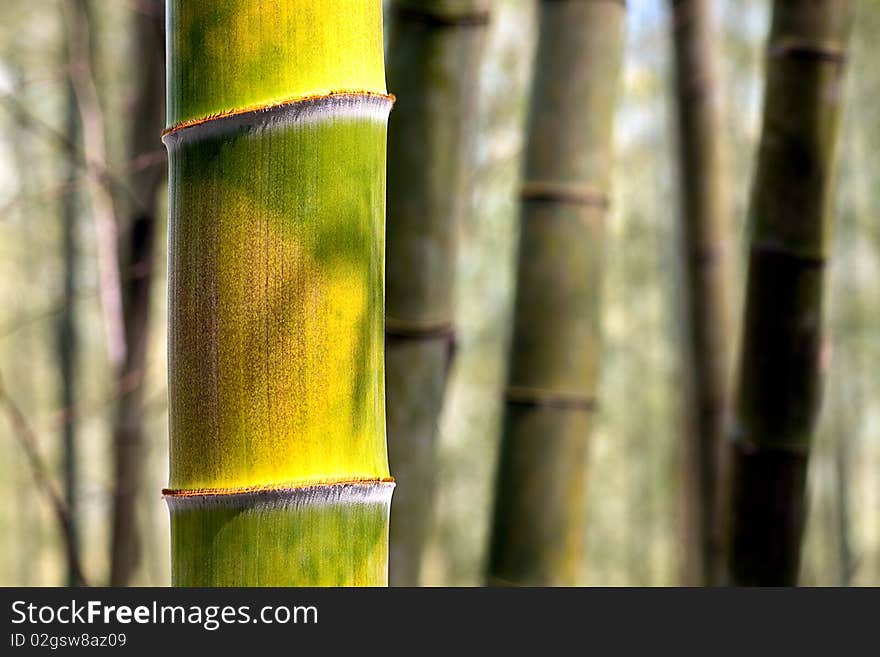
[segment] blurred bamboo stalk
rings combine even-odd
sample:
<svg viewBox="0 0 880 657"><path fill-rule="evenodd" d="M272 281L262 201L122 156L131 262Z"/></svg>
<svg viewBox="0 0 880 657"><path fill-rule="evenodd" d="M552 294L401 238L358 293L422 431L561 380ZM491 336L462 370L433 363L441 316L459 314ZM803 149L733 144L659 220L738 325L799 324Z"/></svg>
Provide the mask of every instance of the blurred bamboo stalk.
<svg viewBox="0 0 880 657"><path fill-rule="evenodd" d="M719 115L717 69L711 0L671 0L679 145L679 175L681 190L681 229L684 276L684 338L683 353L685 430L683 438L684 470L683 500L684 510L684 582L688 585L708 585L717 581L723 566L717 516L721 450L729 393L728 379L730 330L730 278L727 240L732 229L727 191L727 175L721 151L722 125Z"/></svg>
<svg viewBox="0 0 880 657"><path fill-rule="evenodd" d="M130 194L122 211L126 216L122 228L125 251L119 263L122 286L124 318L125 355L117 376L118 401L113 432L114 476L113 480L110 581L113 587L130 584L140 560L141 543L136 502L144 471L144 418L143 401L149 340L150 312L159 206L158 192L166 171L166 158L145 158L161 147L160 137L165 115L164 0L141 0L138 11L132 13L134 41L131 61L135 62L136 84L131 119L128 123L129 153L131 162L146 161L145 166L135 166L126 178Z"/></svg>
<svg viewBox="0 0 880 657"><path fill-rule="evenodd" d="M625 4L616 0L545 0L539 4L540 27L527 136L524 180L521 191L520 236L513 327L488 570L488 583L503 585L572 585L578 581L582 560L585 471L588 437L596 402L599 348L599 318L604 226L611 168L613 119L623 51Z"/></svg>
<svg viewBox="0 0 880 657"><path fill-rule="evenodd" d="M422 555L433 510L436 434L454 349L454 291L459 224L468 206L480 63L489 17L487 0L467 0L463 2L395 0L392 4L388 66L389 84L399 98L389 124L389 150L386 288L386 392L389 457L399 490L391 509L389 583L404 586L419 585Z"/></svg>
<svg viewBox="0 0 880 657"><path fill-rule="evenodd" d="M732 435L731 528L728 536L730 583L737 585L794 585L797 580L806 510L806 480L808 457L830 355L823 333L824 287L833 216L837 133L843 98L843 83L851 3L846 0L776 0L768 44L763 129L750 210L751 231L743 339Z"/></svg>
<svg viewBox="0 0 880 657"><path fill-rule="evenodd" d="M86 166L97 173L87 178L98 240L100 291L110 363L114 374L118 400L113 423L113 491L111 503L110 585L119 586L129 585L141 558L136 500L143 473L143 382L145 374L159 186L164 176L164 158L144 157L160 150L159 136L164 122L164 0L142 0L133 15L133 59L136 71L134 106L128 124L130 161L134 164L121 187L124 192L117 201L110 192L110 181L101 173L109 167L105 141L105 126L93 75L89 0L77 0L64 4L68 36L71 47L71 77L78 102ZM120 243L126 246L120 254Z"/></svg>
<svg viewBox="0 0 880 657"><path fill-rule="evenodd" d="M835 538L835 547L837 574L835 585L845 587L852 586L856 568L852 542L850 487L851 483L852 463L851 446L864 422L864 401L860 383L857 378L841 376L842 372L857 371L857 367L850 361L847 345L841 344L836 357L837 369L836 374L837 380L830 384L830 398L828 403L831 419L829 423L833 466L833 488L831 506L832 531ZM840 344L855 332L848 326L838 326L838 334Z"/></svg>
<svg viewBox="0 0 880 657"><path fill-rule="evenodd" d="M72 408L76 399L76 380L78 344L76 325L77 250L78 216L79 212L77 187L79 167L75 157L68 157L63 161L66 168L66 189L61 198L60 216L61 226L62 297L63 309L57 317L57 346L60 381L60 400L62 408ZM62 451L62 476L64 497L69 521L70 538L76 551L79 546L78 507L77 498L78 481L76 432L77 420L71 413L61 425ZM68 76L65 86L66 121L65 132L70 144L80 144L79 112L72 80ZM67 550L67 586L76 586L81 584L77 567L69 560L71 550ZM68 31L62 69L70 71L73 65L73 54Z"/></svg>

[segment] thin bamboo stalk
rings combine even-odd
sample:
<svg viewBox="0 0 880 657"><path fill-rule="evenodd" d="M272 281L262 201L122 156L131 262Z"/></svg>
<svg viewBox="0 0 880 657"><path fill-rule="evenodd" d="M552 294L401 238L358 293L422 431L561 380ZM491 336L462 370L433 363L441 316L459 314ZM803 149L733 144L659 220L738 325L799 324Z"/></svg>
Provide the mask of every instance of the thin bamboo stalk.
<svg viewBox="0 0 880 657"><path fill-rule="evenodd" d="M721 126L717 93L717 73L710 0L670 0L672 11L682 209L681 226L685 297L683 363L685 378L684 487L684 582L689 585L711 585L723 568L717 514L719 510L717 497L726 410L729 402L728 369L729 365L730 279L727 238L732 228L721 149Z"/></svg>
<svg viewBox="0 0 880 657"><path fill-rule="evenodd" d="M60 400L62 408L72 408L76 399L76 380L78 345L78 337L76 327L76 294L78 263L78 196L76 188L78 177L78 166L71 157L66 163L68 187L61 199L60 217L61 223L61 260L63 264L63 310L59 314L56 326L60 384ZM70 521L71 540L76 550L79 542L78 511L78 469L76 431L77 419L70 415L61 425L63 495ZM72 87L68 82L65 132L72 142L78 142L79 122L76 100ZM80 586L77 570L71 562L68 553L67 574L67 586Z"/></svg>
<svg viewBox="0 0 880 657"><path fill-rule="evenodd" d="M388 516L391 492L385 441L383 371L383 276L386 125L392 99L385 94L381 2L377 0L292 0L254 3L250 0L169 0L168 7L168 125L165 142L169 152L169 402L171 441L170 507L172 534L172 581L177 585L378 585L387 583Z"/></svg>
<svg viewBox="0 0 880 657"><path fill-rule="evenodd" d="M151 296L158 204L158 188L164 176L164 161L158 157L151 165L138 167L128 178L130 194L123 231L126 250L120 262L124 311L125 355L116 383L119 397L114 426L114 486L111 515L110 584L115 587L130 584L140 560L142 545L136 511L136 500L142 486L144 464L143 397L149 337ZM129 150L133 161L161 146L158 142L164 116L164 48L163 37L164 13L162 0L142 0L139 12L134 13L134 59L137 63L137 79L132 121L130 125Z"/></svg>
<svg viewBox="0 0 880 657"><path fill-rule="evenodd" d="M521 202L519 249L513 334L505 399L502 440L488 572L489 583L565 585L576 583L581 565L587 440L595 407L599 337L599 298L601 286L603 225L607 206L612 154L612 124L622 56L625 4L614 0L546 0L540 4L540 29L532 94Z"/></svg>
<svg viewBox="0 0 880 657"><path fill-rule="evenodd" d="M422 555L433 507L436 432L454 349L454 285L459 223L467 209L479 63L489 16L486 0L431 0L424 2L396 0L392 5L388 79L400 98L389 125L389 176L386 317L386 384L389 456L400 491L391 510L390 579L392 585L418 585Z"/></svg>
<svg viewBox="0 0 880 657"><path fill-rule="evenodd" d="M828 363L828 351L822 348L825 274L833 215L838 127L843 99L843 77L851 3L846 0L776 0L768 44L763 129L750 210L751 233L743 336L732 438L732 482L729 551L730 581L737 585L794 585L797 579L805 517L807 464Z"/></svg>

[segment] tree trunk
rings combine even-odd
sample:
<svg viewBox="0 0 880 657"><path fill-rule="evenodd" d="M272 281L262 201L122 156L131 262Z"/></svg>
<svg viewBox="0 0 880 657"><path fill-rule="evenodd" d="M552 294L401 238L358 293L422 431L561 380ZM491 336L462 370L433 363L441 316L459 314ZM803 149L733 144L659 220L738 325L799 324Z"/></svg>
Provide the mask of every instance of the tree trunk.
<svg viewBox="0 0 880 657"><path fill-rule="evenodd" d="M387 583L388 517L392 485L388 472L384 415L383 281L386 133L391 100L385 93L381 2L377 0L299 0L295 2L172 0L168 4L168 130L164 139L169 153L169 403L171 442L170 488L166 493L171 515L173 584L186 586L379 585Z"/></svg>
<svg viewBox="0 0 880 657"><path fill-rule="evenodd" d="M485 0L411 2L398 0L392 5L391 40L389 50L389 81L400 98L389 125L389 181L386 310L386 383L389 455L400 491L391 510L390 577L391 585L418 586L423 550L433 508L433 482L435 471L435 439L454 347L454 288L459 222L468 204L479 61L489 16Z"/></svg>
<svg viewBox="0 0 880 657"><path fill-rule="evenodd" d="M834 410L834 420L832 424L833 457L834 468L833 517L838 569L837 586L851 587L855 568L851 543L849 477L851 461L849 443L850 436L856 434L861 423L852 422L853 417L860 418L861 405L852 405L844 404L841 399Z"/></svg>
<svg viewBox="0 0 880 657"><path fill-rule="evenodd" d="M717 77L710 0L671 0L679 139L679 155L682 207L681 229L684 272L684 338L685 408L684 457L685 471L683 491L685 528L684 537L685 551L684 580L687 585L712 585L723 567L719 552L721 545L716 518L718 507L717 496L725 415L728 402L729 324L729 274L726 242L731 229L721 149L721 124L718 113Z"/></svg>
<svg viewBox="0 0 880 657"><path fill-rule="evenodd" d="M488 575L490 584L569 585L577 582L582 556L585 468L588 435L596 400L603 229L612 159L612 127L622 54L625 4L614 0L546 0L540 3L540 28L528 131L522 201L514 319Z"/></svg>
<svg viewBox="0 0 880 657"><path fill-rule="evenodd" d="M806 485L808 457L830 353L823 346L824 280L834 205L835 152L843 95L843 79L850 5L847 0L776 0L767 53L767 77L762 137L750 211L751 232L743 337L732 440L732 479L729 560L731 583L738 585L794 585L797 579L806 507Z"/></svg>
<svg viewBox="0 0 880 657"><path fill-rule="evenodd" d="M76 377L78 344L76 326L76 311L78 207L77 183L79 166L74 156L65 161L66 170L65 190L62 196L60 212L61 225L61 254L63 282L62 306L57 323L57 341L60 383L60 404L62 409L62 470L63 496L69 517L72 547L67 552L67 586L82 585L70 550L76 551L78 544L78 508L77 491L78 485L76 447L76 418L73 412L76 399ZM65 135L72 144L79 144L79 120L76 100L72 85L67 84ZM65 55L64 67L69 66L69 58Z"/></svg>
<svg viewBox="0 0 880 657"><path fill-rule="evenodd" d="M113 432L114 448L114 487L112 503L111 565L110 582L112 586L129 585L140 560L141 541L139 536L136 503L144 469L143 428L143 392L149 337L150 297L153 275L159 186L164 175L164 160L159 139L164 116L164 0L147 0L140 3L138 12L134 13L134 60L136 64L137 78L130 136L130 153L133 170L127 181L131 197L127 199L127 219L124 236L127 250L120 262L125 330L125 357L116 382L118 401Z"/></svg>

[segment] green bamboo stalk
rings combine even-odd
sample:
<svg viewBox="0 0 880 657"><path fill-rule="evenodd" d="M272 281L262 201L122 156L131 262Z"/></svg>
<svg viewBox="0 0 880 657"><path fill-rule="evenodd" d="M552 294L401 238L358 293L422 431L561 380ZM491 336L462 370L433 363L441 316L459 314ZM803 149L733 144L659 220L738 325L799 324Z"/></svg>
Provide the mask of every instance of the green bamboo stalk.
<svg viewBox="0 0 880 657"><path fill-rule="evenodd" d="M672 11L682 208L681 225L685 296L683 367L685 378L684 487L684 582L689 585L713 584L723 566L719 553L721 546L716 516L719 509L717 498L725 415L728 402L729 326L729 268L725 242L731 228L721 149L721 125L718 108L715 52L710 0L670 0Z"/></svg>
<svg viewBox="0 0 880 657"><path fill-rule="evenodd" d="M386 294L386 385L389 456L400 491L391 510L390 584L418 586L424 545L433 506L436 432L454 348L454 283L459 222L467 207L479 61L489 17L487 0L396 0L392 5L388 79L400 98L389 124L389 180Z"/></svg>
<svg viewBox="0 0 880 657"><path fill-rule="evenodd" d="M829 358L822 348L825 268L830 251L838 127L842 107L844 66L851 3L846 0L776 0L768 45L763 129L750 210L751 233L743 337L732 440L732 482L729 551L730 581L737 585L794 585L797 579L805 517L807 464Z"/></svg>
<svg viewBox="0 0 880 657"><path fill-rule="evenodd" d="M387 583L388 518L391 490L385 442L383 372L383 281L386 124L392 100L385 93L380 0L168 1L168 125L165 142L169 152L169 387L171 445L169 503L172 533L172 579L175 585L379 585Z"/></svg>
<svg viewBox="0 0 880 657"><path fill-rule="evenodd" d="M488 574L490 584L567 585L577 582L582 553L585 471L588 435L595 406L599 340L599 299L601 286L603 225L607 206L612 154L612 124L623 49L624 3L612 0L546 0L540 3L540 28L528 132L521 211L515 308Z"/></svg>

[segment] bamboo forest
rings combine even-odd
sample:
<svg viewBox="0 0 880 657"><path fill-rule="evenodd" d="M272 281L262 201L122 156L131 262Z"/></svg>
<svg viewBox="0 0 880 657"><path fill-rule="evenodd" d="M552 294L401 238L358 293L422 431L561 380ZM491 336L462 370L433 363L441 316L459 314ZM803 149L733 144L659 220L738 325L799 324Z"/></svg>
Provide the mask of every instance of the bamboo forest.
<svg viewBox="0 0 880 657"><path fill-rule="evenodd" d="M880 0L3 0L0 9L0 586L701 587L705 586L880 586L880 271L880 89Z"/></svg>

